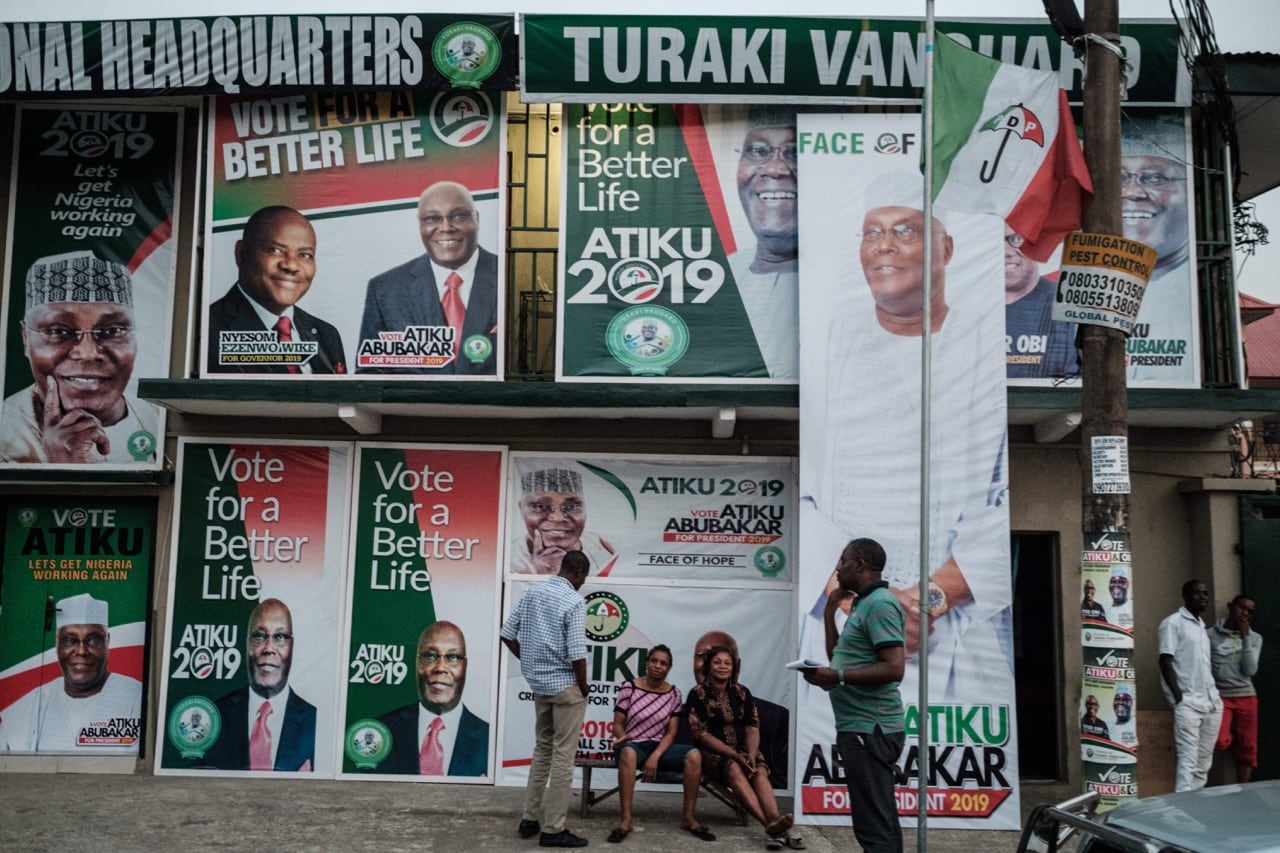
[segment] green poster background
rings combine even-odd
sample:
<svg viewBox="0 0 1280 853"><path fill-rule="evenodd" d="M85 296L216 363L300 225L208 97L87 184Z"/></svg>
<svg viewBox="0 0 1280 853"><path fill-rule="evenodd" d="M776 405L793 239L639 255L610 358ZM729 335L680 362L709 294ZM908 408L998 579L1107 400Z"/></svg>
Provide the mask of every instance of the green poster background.
<svg viewBox="0 0 1280 853"><path fill-rule="evenodd" d="M4 569L0 603L0 684L0 718L12 703L41 684L62 679L54 650L56 619L46 628L46 603L85 593L108 604L109 651L108 668L112 674L142 682L146 668L145 638L155 539L155 500L122 498L89 501L79 498L16 496L8 499L4 507ZM13 731L17 721L11 717L7 731L0 723L0 745L20 743L21 732ZM137 752L136 741L125 751Z"/></svg>
<svg viewBox="0 0 1280 853"><path fill-rule="evenodd" d="M500 576L502 497L506 457L503 448L417 445L402 446L362 445L359 449L350 587L350 632L346 650L342 774L418 776L418 641L424 630L438 621L451 622L463 636L465 662L448 676L456 687L460 707L453 750L444 769L448 776L474 779L490 776L491 734L496 717L495 684Z"/></svg>
<svg viewBox="0 0 1280 853"><path fill-rule="evenodd" d="M18 109L12 197L13 211L5 272L6 292L4 397L32 384L32 375L19 328L26 310L25 281L30 266L40 258L89 250L99 258L128 266L133 279L133 306L138 350L126 394L133 395L138 378L167 376L174 269L174 197L180 147L179 111L173 108L119 109L98 106L70 108L23 106ZM163 435L163 414L149 403L129 401L152 412L157 439ZM144 462L159 465L158 457ZM4 411L5 422L15 416Z"/></svg>
<svg viewBox="0 0 1280 853"><path fill-rule="evenodd" d="M636 104L566 105L565 221L562 232L564 274L561 292L561 378L596 376L685 379L696 377L766 379L768 373L728 262L733 235L726 212L727 206L741 207L737 198L724 198L707 136L711 129L697 107ZM647 321L657 325L657 340L650 349L636 337ZM736 154L732 164L721 162L720 170L736 168Z"/></svg>
<svg viewBox="0 0 1280 853"><path fill-rule="evenodd" d="M289 608L292 623L291 670L287 679L291 693L313 705L314 759L310 767L277 767L332 776L333 720L337 688L335 674L346 548L348 444L214 443L186 440L181 443L179 493L168 608L158 772L196 770L248 770L221 764L215 746L231 725L245 725L214 707L248 686L248 621L258 602L277 597ZM216 724L184 741L182 726L189 723L192 708Z"/></svg>

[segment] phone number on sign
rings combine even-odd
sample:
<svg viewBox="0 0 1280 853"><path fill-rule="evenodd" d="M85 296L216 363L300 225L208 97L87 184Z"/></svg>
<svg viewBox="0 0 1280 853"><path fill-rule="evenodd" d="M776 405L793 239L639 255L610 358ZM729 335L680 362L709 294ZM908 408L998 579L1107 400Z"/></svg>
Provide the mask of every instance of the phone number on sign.
<svg viewBox="0 0 1280 853"><path fill-rule="evenodd" d="M1076 307L1108 309L1132 317L1136 316L1140 305L1139 300L1097 290L1086 290L1067 287L1060 292L1060 301Z"/></svg>

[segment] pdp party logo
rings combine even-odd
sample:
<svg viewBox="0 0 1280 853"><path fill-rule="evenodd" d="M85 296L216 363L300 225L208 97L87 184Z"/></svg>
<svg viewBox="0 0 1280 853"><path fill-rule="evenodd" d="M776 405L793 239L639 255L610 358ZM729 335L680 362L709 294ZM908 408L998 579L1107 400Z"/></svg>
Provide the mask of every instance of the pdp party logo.
<svg viewBox="0 0 1280 853"><path fill-rule="evenodd" d="M781 549L774 546L766 546L757 550L754 556L753 561L756 568L765 578L775 578L786 566L785 554Z"/></svg>
<svg viewBox="0 0 1280 853"><path fill-rule="evenodd" d="M589 639L598 642L608 642L622 635L629 624L629 609L624 600L616 594L606 591L595 591L585 596L586 608L586 632Z"/></svg>
<svg viewBox="0 0 1280 853"><path fill-rule="evenodd" d="M622 260L613 265L608 276L608 285L613 295L622 302L634 305L650 302L662 292L662 272L656 264L646 259L631 258Z"/></svg>
<svg viewBox="0 0 1280 853"><path fill-rule="evenodd" d="M607 348L613 357L626 366L632 375L664 375L670 367L681 359L687 351L690 341L687 325L678 314L661 306L641 305L623 310L610 321L605 334Z"/></svg>
<svg viewBox="0 0 1280 853"><path fill-rule="evenodd" d="M39 516L37 510L31 507L25 507L17 511L16 518L18 525L24 528L29 528L33 527L37 524Z"/></svg>
<svg viewBox="0 0 1280 853"><path fill-rule="evenodd" d="M432 44L432 58L436 69L456 86L476 88L497 69L501 59L501 47L498 39L489 28L474 22L463 21L450 25L440 32Z"/></svg>
<svg viewBox="0 0 1280 853"><path fill-rule="evenodd" d="M493 103L485 93L453 90L441 93L432 100L429 112L429 120L433 132L442 142L453 147L462 148L473 146L485 139L494 127L495 119Z"/></svg>
<svg viewBox="0 0 1280 853"><path fill-rule="evenodd" d="M876 139L874 146L875 153L882 154L909 154L916 138L916 133L896 133L887 131L879 134Z"/></svg>
<svg viewBox="0 0 1280 853"><path fill-rule="evenodd" d="M392 744L392 738L389 728L383 723L375 719L361 719L349 726L346 731L344 739L344 754L350 759L357 769L374 769L389 755Z"/></svg>
<svg viewBox="0 0 1280 853"><path fill-rule="evenodd" d="M171 710L166 727L168 738L183 759L200 758L217 742L222 726L220 714L213 702L201 695L192 695L183 699Z"/></svg>

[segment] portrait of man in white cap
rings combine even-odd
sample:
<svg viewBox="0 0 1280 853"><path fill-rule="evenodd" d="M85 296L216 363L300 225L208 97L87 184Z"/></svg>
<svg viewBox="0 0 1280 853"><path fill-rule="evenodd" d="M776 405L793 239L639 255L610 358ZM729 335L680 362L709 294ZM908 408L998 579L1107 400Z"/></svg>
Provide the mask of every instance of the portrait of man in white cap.
<svg viewBox="0 0 1280 853"><path fill-rule="evenodd" d="M1122 127L1121 189L1124 236L1152 246L1159 253L1135 322L1146 327L1146 337L1155 340L1191 340L1195 307L1192 296L1193 258L1188 221L1188 170L1185 160L1187 139L1181 114L1175 119L1125 120ZM1129 379L1173 378L1169 366L1130 359L1127 373ZM1179 375L1192 376L1189 367ZM1189 351L1181 367L1186 367Z"/></svg>
<svg viewBox="0 0 1280 853"><path fill-rule="evenodd" d="M82 464L147 462L154 459L158 438L155 412L126 393L138 354L131 275L126 267L85 251L41 258L28 269L25 284L26 311L20 330L34 383L7 398L0 410L0 461L18 463Z"/></svg>
<svg viewBox="0 0 1280 853"><path fill-rule="evenodd" d="M62 676L29 692L0 712L0 749L16 752L91 752L136 751L142 699L141 682L109 670L110 641L108 603L85 593L56 601L56 655Z"/></svg>
<svg viewBox="0 0 1280 853"><path fill-rule="evenodd" d="M523 528L512 541L511 570L515 572L548 575L558 574L563 555L570 550L582 550L591 563L590 575L608 575L616 558L616 550L609 541L585 529L587 514L581 475L578 471L564 468L546 468L521 474L521 498L519 504Z"/></svg>
<svg viewBox="0 0 1280 853"><path fill-rule="evenodd" d="M999 287L977 277L997 270L997 242L984 243L979 236L998 237L995 228L963 217L963 237L952 234L953 213L935 207L930 235L925 232L922 175L906 168L876 175L867 182L862 207L842 218L857 248L862 276L846 283L847 295L836 292L828 334L829 358L819 417L824 461L806 481L807 498L824 518L808 530L825 530L823 552L834 566L844 544L854 537L871 537L883 545L887 558L883 577L907 613L905 696L914 688L915 659L922 645L929 644L931 683L950 699L965 685L987 684L1012 672L994 668L973 650L1000 648L1009 631L1008 532L999 532L1006 516L1001 505L1008 484L1004 453L1004 310ZM932 359L931 498L923 502L920 495L921 348L926 300L930 306ZM821 606L838 585L833 572L806 628L806 640L822 641ZM916 519L923 503L931 512L929 541L922 544ZM931 240L930 293L926 298L924 256L925 239ZM930 566L927 588L920 589L920 551L923 546ZM928 636L920 636L920 610L930 613ZM952 263L966 249L963 265Z"/></svg>

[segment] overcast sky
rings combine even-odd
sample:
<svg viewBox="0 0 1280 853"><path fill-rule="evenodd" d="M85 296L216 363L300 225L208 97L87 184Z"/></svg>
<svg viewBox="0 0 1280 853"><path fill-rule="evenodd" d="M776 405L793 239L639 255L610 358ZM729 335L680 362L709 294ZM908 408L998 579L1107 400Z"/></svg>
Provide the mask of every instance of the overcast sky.
<svg viewBox="0 0 1280 853"><path fill-rule="evenodd" d="M423 0L199 0L186 0L178 6L171 0L131 0L127 3L104 3L99 0L63 0L55 4L22 7L23 14L15 14L16 0L0 0L5 8L0 13L6 20L82 20L235 14L381 12L424 12ZM1275 0L1208 0L1220 49L1225 52L1280 51L1275 35L1280 31L1280 3ZM735 0L731 14L743 16L777 14L852 17L863 15L889 17L924 16L926 3L877 0ZM1280 189L1258 199L1258 218L1273 230L1273 243L1245 262L1237 252L1240 290L1270 301L1280 302ZM935 0L935 14L940 17L1044 18L1042 0ZM577 12L599 14L600 0L493 0L466 10L460 2L453 7L459 12ZM1122 18L1173 18L1168 0L1119 0ZM689 0L649 0L637 11L649 14L690 13ZM722 12L714 3L703 4L699 14ZM429 11L449 11L449 5ZM1077 0L1077 8L1083 9L1084 0Z"/></svg>

